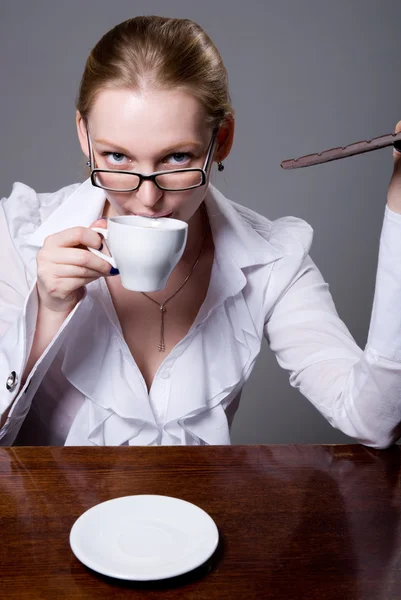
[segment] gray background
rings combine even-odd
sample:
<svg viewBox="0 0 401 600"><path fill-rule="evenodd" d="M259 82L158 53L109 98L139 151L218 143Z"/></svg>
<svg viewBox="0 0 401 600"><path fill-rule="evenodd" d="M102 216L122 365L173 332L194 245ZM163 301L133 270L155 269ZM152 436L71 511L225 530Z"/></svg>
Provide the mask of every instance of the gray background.
<svg viewBox="0 0 401 600"><path fill-rule="evenodd" d="M13 181L21 181L41 192L48 192L84 178L85 164L78 145L74 126L75 97L87 55L100 36L118 22L135 15L148 14L192 18L204 27L220 50L228 70L237 123L235 142L224 173L216 173L213 181L226 196L273 219L290 214L306 219L316 231L311 254L328 282L339 313L362 348L366 342L373 295L379 238L392 164L391 149L310 168L286 172L279 167L281 160L392 132L401 115L401 4L399 0L295 0L201 1L96 1L15 0L0 4L0 42L1 196L9 196ZM350 440L330 426L297 390L290 388L287 373L281 370L265 344L244 394L233 428L232 443L340 443Z"/></svg>

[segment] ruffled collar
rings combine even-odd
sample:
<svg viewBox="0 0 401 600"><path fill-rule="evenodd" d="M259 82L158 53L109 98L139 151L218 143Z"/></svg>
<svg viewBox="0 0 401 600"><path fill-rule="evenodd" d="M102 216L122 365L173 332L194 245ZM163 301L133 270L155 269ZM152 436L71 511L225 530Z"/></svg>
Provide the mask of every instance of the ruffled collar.
<svg viewBox="0 0 401 600"><path fill-rule="evenodd" d="M210 285L207 296L200 310L194 323L195 326L204 320L211 312L215 308L221 304L229 297L235 297L245 286L247 281L244 270L249 267L254 267L258 265L267 265L281 258L283 253L257 232L246 219L240 217L239 210L244 208L228 200L215 187L210 184L205 199L206 206L214 243L215 254ZM264 222L267 231L270 227L270 221L261 217L259 223Z"/></svg>
<svg viewBox="0 0 401 600"><path fill-rule="evenodd" d="M89 226L102 215L102 213L106 199L104 191L92 185L91 180L87 179L69 196L60 205L34 232L27 237L27 243L32 246L39 248L42 246L46 237L62 230L77 226Z"/></svg>

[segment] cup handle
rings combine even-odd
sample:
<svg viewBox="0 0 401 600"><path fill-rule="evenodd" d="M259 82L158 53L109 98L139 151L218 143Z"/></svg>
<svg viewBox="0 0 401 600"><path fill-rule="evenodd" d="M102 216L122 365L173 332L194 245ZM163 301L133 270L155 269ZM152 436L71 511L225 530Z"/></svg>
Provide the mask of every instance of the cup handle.
<svg viewBox="0 0 401 600"><path fill-rule="evenodd" d="M88 246L87 249L97 256L101 258L107 262L113 267L117 270L117 265L114 258L103 253L99 251L100 250ZM105 240L109 239L108 238L108 230L103 228L96 227L92 227L91 229L96 232L102 235Z"/></svg>

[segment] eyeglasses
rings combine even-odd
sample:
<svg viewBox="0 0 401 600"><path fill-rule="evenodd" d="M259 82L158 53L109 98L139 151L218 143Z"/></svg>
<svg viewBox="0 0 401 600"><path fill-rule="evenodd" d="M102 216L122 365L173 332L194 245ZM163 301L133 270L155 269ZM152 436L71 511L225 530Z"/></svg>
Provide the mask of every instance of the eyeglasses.
<svg viewBox="0 0 401 600"><path fill-rule="evenodd" d="M95 163L94 158L94 153L87 122L86 125L90 157L91 177L92 185L109 191L122 192L130 192L138 190L143 181L153 181L158 188L164 191L181 191L193 189L205 185L213 154L217 133L219 128L215 128L207 151L207 154L203 168L186 168L162 171L158 171L148 175L126 170L104 169L94 167Z"/></svg>

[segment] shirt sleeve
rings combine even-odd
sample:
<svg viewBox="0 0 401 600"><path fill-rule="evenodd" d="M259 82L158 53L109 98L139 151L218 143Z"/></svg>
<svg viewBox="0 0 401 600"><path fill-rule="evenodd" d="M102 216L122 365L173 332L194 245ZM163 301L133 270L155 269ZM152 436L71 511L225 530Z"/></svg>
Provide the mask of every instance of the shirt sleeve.
<svg viewBox="0 0 401 600"><path fill-rule="evenodd" d="M337 314L328 286L318 269L309 256L303 261L301 268L275 306L265 324L265 336L280 365L289 372L291 385L299 390L326 418L332 425L365 445L377 448L387 448L401 436L401 280L401 217L386 207L381 237L374 300L367 345L363 351L356 343L346 326Z"/></svg>
<svg viewBox="0 0 401 600"><path fill-rule="evenodd" d="M14 401L6 422L0 431L0 445L11 445L17 434L30 408L32 399L64 340L68 326L75 318L81 307L84 297L77 305L64 322L61 328L33 367L22 388L20 384L30 352L36 327L38 304L36 288L36 280L29 286L25 268L11 240L4 214L0 207L0 240L1 250L0 273L0 415L4 414Z"/></svg>

